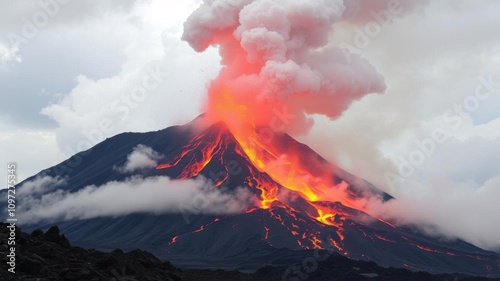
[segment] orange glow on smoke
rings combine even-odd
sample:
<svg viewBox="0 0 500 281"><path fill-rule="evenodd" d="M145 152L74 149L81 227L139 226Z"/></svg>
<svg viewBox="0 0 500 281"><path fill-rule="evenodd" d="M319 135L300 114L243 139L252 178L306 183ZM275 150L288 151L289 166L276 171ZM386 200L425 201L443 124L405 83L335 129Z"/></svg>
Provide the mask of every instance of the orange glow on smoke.
<svg viewBox="0 0 500 281"><path fill-rule="evenodd" d="M213 221L207 224L203 225L199 228L191 232L186 233L175 236L174 236L168 244L169 245L173 244L179 241L178 240L178 239L189 234L197 233L201 232L211 225L219 221L219 218L215 218Z"/></svg>

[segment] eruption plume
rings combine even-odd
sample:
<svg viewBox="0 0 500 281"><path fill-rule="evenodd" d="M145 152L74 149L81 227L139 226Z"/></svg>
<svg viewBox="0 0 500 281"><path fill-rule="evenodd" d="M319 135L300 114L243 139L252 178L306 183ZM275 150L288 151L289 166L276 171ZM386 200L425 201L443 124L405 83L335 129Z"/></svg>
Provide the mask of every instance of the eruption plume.
<svg viewBox="0 0 500 281"><path fill-rule="evenodd" d="M354 101L370 93L378 93L384 91L385 85L382 76L364 59L328 44L333 33L333 24L342 19L345 8L343 1L339 0L290 1L268 0L206 0L186 21L182 39L186 41L197 51L202 52L210 46L219 47L223 67L217 78L210 83L205 111L211 121L225 121L233 133L238 129L249 126L255 128L264 126L293 135L305 134L314 123L309 116L313 114L325 115L333 119L339 116ZM274 121L279 113L293 118L288 122L282 122L278 125L273 125Z"/></svg>

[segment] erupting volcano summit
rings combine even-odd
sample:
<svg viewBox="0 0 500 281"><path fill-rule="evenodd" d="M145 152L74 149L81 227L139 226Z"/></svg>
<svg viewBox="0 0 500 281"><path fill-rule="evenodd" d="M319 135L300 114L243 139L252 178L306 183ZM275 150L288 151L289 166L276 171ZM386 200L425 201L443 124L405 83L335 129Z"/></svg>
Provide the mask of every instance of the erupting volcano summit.
<svg viewBox="0 0 500 281"><path fill-rule="evenodd" d="M19 220L23 230L46 229L55 223L75 245L108 250L119 248L125 250L144 249L179 266L189 267L255 269L269 264L290 266L320 253L334 252L352 259L371 260L381 265L427 271L432 273L455 272L467 274L500 277L500 255L474 246L463 241L430 236L419 227L402 226L373 213L372 203L385 204L397 199L327 161L307 146L296 141L294 137L307 134L318 115L334 120L343 114L352 103L369 95L382 94L386 87L383 76L364 58L347 50L333 40L335 22L362 20L346 12L350 9L367 14L386 1L301 0L205 0L186 20L182 37L195 51L201 52L210 47L218 48L221 59L221 71L207 86L207 94L200 111L205 113L188 124L146 133L125 133L112 137L21 183L18 191L25 196L18 212L26 217ZM416 1L396 1L399 16L413 9ZM393 14L383 11L376 15L391 21Z"/></svg>
<svg viewBox="0 0 500 281"><path fill-rule="evenodd" d="M122 216L67 220L63 218L57 222L64 234L77 245L105 249L121 248L126 249L143 248L178 265L202 267L231 267L243 269L255 268L268 264L288 264L300 261L311 254L306 250L327 250L336 252L353 259L372 260L383 266L401 267L432 272L458 272L475 275L500 276L500 255L485 251L462 241L448 241L424 235L416 229L398 227L371 215L363 208L368 200L397 200L377 189L371 184L344 171L328 162L309 148L283 133L275 133L272 138L252 144L251 148L236 138L224 123L206 124L203 116L188 124L148 133L123 133L107 140L38 175L63 178L67 179L62 188L72 192L81 191L90 185L101 186L114 181L125 181L131 177L155 178L167 177L181 181L200 177L208 179L204 192L218 190L220 195L231 196L243 188L251 193L251 200L241 212L230 214L212 214L191 208L157 214L143 212ZM163 156L158 166L124 174L115 169L128 161L127 156L140 144L149 147ZM24 228L46 228L55 222L39 222ZM68 169L75 161L79 161L79 170Z"/></svg>

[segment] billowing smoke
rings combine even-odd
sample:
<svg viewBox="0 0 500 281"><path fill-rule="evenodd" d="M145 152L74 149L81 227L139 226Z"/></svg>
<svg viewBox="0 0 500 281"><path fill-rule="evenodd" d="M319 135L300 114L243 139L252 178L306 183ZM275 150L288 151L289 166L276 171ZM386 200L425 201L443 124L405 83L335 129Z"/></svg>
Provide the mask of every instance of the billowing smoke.
<svg viewBox="0 0 500 281"><path fill-rule="evenodd" d="M266 126L295 135L304 134L312 127L314 121L308 115L317 114L325 115L333 119L339 116L354 101L370 93L381 93L385 88L384 79L365 59L329 44L333 31L333 24L341 20L346 8L342 0L289 1L269 0L205 0L197 10L185 21L183 39L188 42L196 51L201 52L212 46L218 47L223 67L219 75L209 86L206 110L208 116L215 120L223 120L233 127L238 126L242 123L249 123L253 126ZM277 118L284 119L279 125L272 121Z"/></svg>

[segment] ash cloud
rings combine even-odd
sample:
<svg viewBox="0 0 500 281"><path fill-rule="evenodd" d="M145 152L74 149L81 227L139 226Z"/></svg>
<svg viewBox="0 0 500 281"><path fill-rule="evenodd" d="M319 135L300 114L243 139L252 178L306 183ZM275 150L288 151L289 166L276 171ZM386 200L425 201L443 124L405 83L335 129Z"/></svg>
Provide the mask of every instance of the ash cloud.
<svg viewBox="0 0 500 281"><path fill-rule="evenodd" d="M107 216L115 217L135 213L180 213L184 212L212 214L233 214L243 212L255 203L253 195L248 189L240 188L231 191L218 189L210 189L211 183L203 178L188 180L173 180L167 177L161 176L146 178L134 177L122 182L112 181L100 186L91 185L74 192L69 192L62 189L56 189L50 186L60 180L49 177L26 183L23 187L24 193L20 200L18 219L24 223L31 223L43 221L55 221L77 219L86 219ZM34 196L35 192L41 190L52 190L40 196Z"/></svg>
<svg viewBox="0 0 500 281"><path fill-rule="evenodd" d="M482 248L496 251L500 251L500 241L498 237L500 230L500 222L496 216L500 209L498 203L500 196L500 168L497 164L500 160L500 144L497 139L486 140L476 137L467 140L459 141L452 139L445 143L428 159L428 163L419 167L414 176L405 179L401 186L401 193L396 196L396 200L391 200L385 203L373 200L368 206L373 213L402 226L406 225L415 226L429 234L444 237L462 239Z"/></svg>

